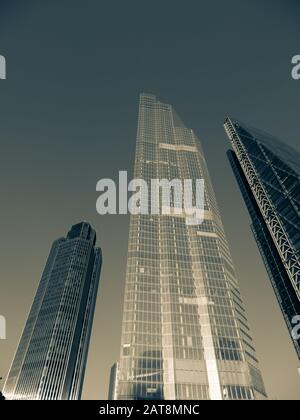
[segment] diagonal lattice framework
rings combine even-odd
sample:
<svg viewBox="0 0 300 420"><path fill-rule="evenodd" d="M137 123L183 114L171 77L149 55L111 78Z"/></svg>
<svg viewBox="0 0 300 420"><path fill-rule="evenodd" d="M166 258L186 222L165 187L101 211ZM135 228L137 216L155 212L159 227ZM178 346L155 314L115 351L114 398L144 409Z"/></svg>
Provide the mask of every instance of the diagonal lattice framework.
<svg viewBox="0 0 300 420"><path fill-rule="evenodd" d="M224 125L227 134L237 155L245 175L253 192L257 202L267 224L269 230L273 238L289 277L299 299L300 301L300 261L294 248L290 241L272 204L249 157L245 148L231 120L227 119Z"/></svg>

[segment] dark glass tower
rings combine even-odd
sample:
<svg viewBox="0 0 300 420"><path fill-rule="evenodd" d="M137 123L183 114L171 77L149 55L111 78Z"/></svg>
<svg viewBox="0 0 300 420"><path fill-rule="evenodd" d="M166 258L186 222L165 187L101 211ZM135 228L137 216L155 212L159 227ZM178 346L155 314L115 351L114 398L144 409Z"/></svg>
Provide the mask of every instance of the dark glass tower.
<svg viewBox="0 0 300 420"><path fill-rule="evenodd" d="M295 326L293 322L294 317L300 314L300 154L283 143L267 134L256 129L250 128L236 121L226 119L225 128L234 150L228 152L229 159L252 219L252 229L275 292L290 333ZM293 340L299 358L300 360L300 340Z"/></svg>
<svg viewBox="0 0 300 420"><path fill-rule="evenodd" d="M45 268L22 336L5 385L3 392L7 399L30 400L80 400L84 377L100 275L102 261L101 250L95 247L96 239L96 233L88 223L83 222L73 226L66 238L60 238L54 242Z"/></svg>
<svg viewBox="0 0 300 420"><path fill-rule="evenodd" d="M110 373L109 389L108 396L108 400L116 400L117 398L117 385L118 377L117 379L118 371L118 367L119 369L118 363L115 363L112 367Z"/></svg>
<svg viewBox="0 0 300 420"><path fill-rule="evenodd" d="M184 126L171 105L160 102L154 95L142 94L140 100L139 119L135 167L135 178L146 180L149 186L153 179L205 180L205 207L203 224L189 226L187 214L177 214L173 201L174 211L166 215L132 215L130 227L120 365L112 373L111 395L114 399L141 400L245 400L264 399L266 395L243 303L220 215L203 152L194 131Z"/></svg>

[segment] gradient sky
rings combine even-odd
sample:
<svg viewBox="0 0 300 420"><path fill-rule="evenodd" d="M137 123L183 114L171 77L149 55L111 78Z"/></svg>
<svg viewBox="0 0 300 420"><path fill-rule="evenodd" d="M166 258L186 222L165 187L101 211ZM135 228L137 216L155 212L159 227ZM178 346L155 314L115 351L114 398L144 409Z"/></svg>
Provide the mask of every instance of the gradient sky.
<svg viewBox="0 0 300 420"><path fill-rule="evenodd" d="M291 79L291 58L300 52L300 4L298 0L159 0L120 1L108 0L0 0L0 53L7 57L7 81L0 81L1 219L0 252L0 314L7 317L7 341L0 341L0 376L6 376L53 240L65 234L72 224L84 219L88 220L98 232L98 243L103 249L104 261L83 397L87 399L106 399L110 366L118 359L127 250L128 216L98 216L95 210L97 181L102 178L117 178L119 170L133 171L137 118L138 96L141 91L157 94L162 100L173 104L185 124L193 128L203 143L244 297L268 393L271 398L286 399L300 399L300 379L297 373L297 358L249 227L250 220L227 160L226 151L229 146L222 125L227 114L272 133L299 149L300 82Z"/></svg>

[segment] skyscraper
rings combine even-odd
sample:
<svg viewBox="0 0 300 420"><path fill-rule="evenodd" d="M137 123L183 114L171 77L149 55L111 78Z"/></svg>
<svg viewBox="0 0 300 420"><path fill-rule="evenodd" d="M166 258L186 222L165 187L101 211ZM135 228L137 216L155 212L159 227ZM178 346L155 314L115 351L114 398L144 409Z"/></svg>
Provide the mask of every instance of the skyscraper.
<svg viewBox="0 0 300 420"><path fill-rule="evenodd" d="M111 368L109 385L108 400L115 400L117 396L117 384L118 378L117 380L118 371L118 367L119 369L118 363L115 363Z"/></svg>
<svg viewBox="0 0 300 420"><path fill-rule="evenodd" d="M141 94L140 100L135 169L135 178L146 180L149 186L152 179L166 180L205 179L205 220L200 226L187 224L186 215L173 212L167 215L131 215L120 362L117 374L117 398L133 400L146 399L177 400L181 399L208 400L264 399L266 395L239 288L204 156L197 138L192 130L185 127L170 104L160 103L154 95Z"/></svg>
<svg viewBox="0 0 300 420"><path fill-rule="evenodd" d="M228 154L231 164L252 219L252 229L289 331L292 337L292 331L295 326L294 318L300 314L300 154L280 141L261 131L251 128L228 118L225 123L225 128L233 148ZM293 339L293 342L300 360L300 340Z"/></svg>
<svg viewBox="0 0 300 420"><path fill-rule="evenodd" d="M82 222L72 227L66 238L60 238L54 242L49 256L22 336L3 391L7 399L32 400L75 400L80 399L84 377L99 282L102 261L101 250L95 247L96 239L96 233L87 222Z"/></svg>

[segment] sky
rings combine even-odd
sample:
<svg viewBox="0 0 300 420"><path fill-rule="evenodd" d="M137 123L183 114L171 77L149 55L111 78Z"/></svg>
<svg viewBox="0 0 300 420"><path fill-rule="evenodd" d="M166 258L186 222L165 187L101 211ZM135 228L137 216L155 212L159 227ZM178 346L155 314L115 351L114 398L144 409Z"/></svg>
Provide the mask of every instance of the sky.
<svg viewBox="0 0 300 420"><path fill-rule="evenodd" d="M96 229L104 260L83 395L84 399L107 399L110 366L119 359L119 354L129 221L128 216L99 216L96 212L96 183L103 178L117 179L120 169L133 173L139 93L144 92L156 94L161 100L172 104L186 125L194 129L204 148L248 313L268 394L273 399L300 399L300 379L297 373L298 360L250 229L250 220L226 157L229 146L223 127L224 118L229 115L273 134L299 150L300 81L291 79L291 58L300 53L300 4L298 0L175 0L153 1L77 0L0 0L0 53L7 59L7 80L0 82L0 197L0 314L7 319L7 340L0 342L0 376L6 377L23 328L53 240L66 234L71 225L81 220L88 220Z"/></svg>

